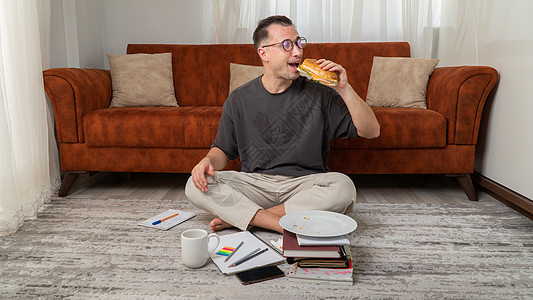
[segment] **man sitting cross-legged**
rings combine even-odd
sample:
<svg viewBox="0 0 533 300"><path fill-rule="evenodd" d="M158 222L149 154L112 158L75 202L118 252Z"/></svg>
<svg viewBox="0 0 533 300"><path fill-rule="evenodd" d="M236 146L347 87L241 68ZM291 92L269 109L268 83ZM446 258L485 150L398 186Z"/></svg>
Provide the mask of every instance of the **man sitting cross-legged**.
<svg viewBox="0 0 533 300"><path fill-rule="evenodd" d="M297 67L301 63L306 40L299 35L291 20L283 16L272 16L260 21L253 35L254 46L264 66L264 74L233 91L224 104L216 138L209 152L193 169L186 186L186 195L193 204L218 216L209 223L212 230L217 231L230 227L236 227L242 230L255 226L282 232L279 219L287 213L304 210L323 210L345 213L353 209L356 196L355 186L348 176L335 172L328 172L329 142L335 138L352 138L356 137L373 138L379 136L380 127L372 110L357 94L347 81L346 70L339 64L322 58L317 61L323 70L336 72L340 80L333 89L300 76ZM243 166L241 171L221 171L229 161L239 157Z"/></svg>

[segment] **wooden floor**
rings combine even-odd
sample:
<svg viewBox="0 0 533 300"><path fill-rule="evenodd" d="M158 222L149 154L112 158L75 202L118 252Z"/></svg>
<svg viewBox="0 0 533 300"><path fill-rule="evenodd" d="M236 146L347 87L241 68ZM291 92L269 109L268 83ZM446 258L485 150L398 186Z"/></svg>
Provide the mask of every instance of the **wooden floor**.
<svg viewBox="0 0 533 300"><path fill-rule="evenodd" d="M456 180L442 175L349 175L357 187L357 203L443 203L448 204L463 203L469 200L460 187ZM140 199L169 200L184 197L184 186L190 174L134 173L109 173L100 172L89 174L81 174L70 191L69 196L78 196L100 198L129 199L133 198ZM481 200L486 197L491 197L482 192L477 192Z"/></svg>

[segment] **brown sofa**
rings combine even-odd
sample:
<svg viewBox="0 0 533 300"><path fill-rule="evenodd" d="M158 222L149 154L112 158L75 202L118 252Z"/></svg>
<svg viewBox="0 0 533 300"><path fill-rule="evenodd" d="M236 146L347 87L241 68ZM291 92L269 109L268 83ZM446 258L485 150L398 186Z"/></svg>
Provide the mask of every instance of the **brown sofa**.
<svg viewBox="0 0 533 300"><path fill-rule="evenodd" d="M172 53L175 93L180 107L141 107L109 108L112 92L110 70L93 69L59 68L44 71L45 89L53 105L60 151L61 167L65 172L59 196L65 196L80 173L90 171L188 173L207 152L216 134L223 104L228 94L230 78L230 63L262 65L252 45L172 45L130 44L126 53ZM373 108L381 126L381 137L372 140L362 139L334 140L328 165L331 170L352 174L444 174L456 177L470 200L477 200L470 176L473 172L475 148L484 104L497 79L497 71L490 67L481 66L437 67L430 78L427 89L427 109L405 108ZM365 100L374 56L410 57L410 45L403 42L385 42L381 43L337 43L309 44L303 53L306 58L329 58L345 66L351 84L361 97ZM239 161L232 161L227 169L239 169Z"/></svg>

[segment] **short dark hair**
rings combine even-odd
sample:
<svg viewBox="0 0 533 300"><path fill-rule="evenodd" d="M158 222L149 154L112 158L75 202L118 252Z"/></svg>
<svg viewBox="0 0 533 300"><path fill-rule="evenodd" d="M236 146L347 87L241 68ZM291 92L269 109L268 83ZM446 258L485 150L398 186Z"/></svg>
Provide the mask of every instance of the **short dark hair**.
<svg viewBox="0 0 533 300"><path fill-rule="evenodd" d="M263 40L267 39L269 35L268 28L270 25L277 24L284 26L294 26L292 20L285 16L280 15L272 16L266 18L259 21L257 26L253 34L253 41L256 52L260 46L260 44Z"/></svg>

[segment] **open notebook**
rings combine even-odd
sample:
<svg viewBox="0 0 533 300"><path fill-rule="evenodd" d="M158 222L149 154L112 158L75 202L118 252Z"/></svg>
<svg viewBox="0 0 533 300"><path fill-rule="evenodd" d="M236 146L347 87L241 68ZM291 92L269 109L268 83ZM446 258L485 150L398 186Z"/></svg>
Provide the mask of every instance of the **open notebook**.
<svg viewBox="0 0 533 300"><path fill-rule="evenodd" d="M224 274L230 275L244 271L270 265L278 264L284 262L284 258L275 250L247 230L241 232L224 235L220 235L220 243L211 255L211 259ZM258 248L263 249L268 248L268 250L235 267L230 267L228 266ZM235 252L227 262L223 261L227 258L228 249L230 253L242 240L245 243ZM212 246L210 243L210 250Z"/></svg>

